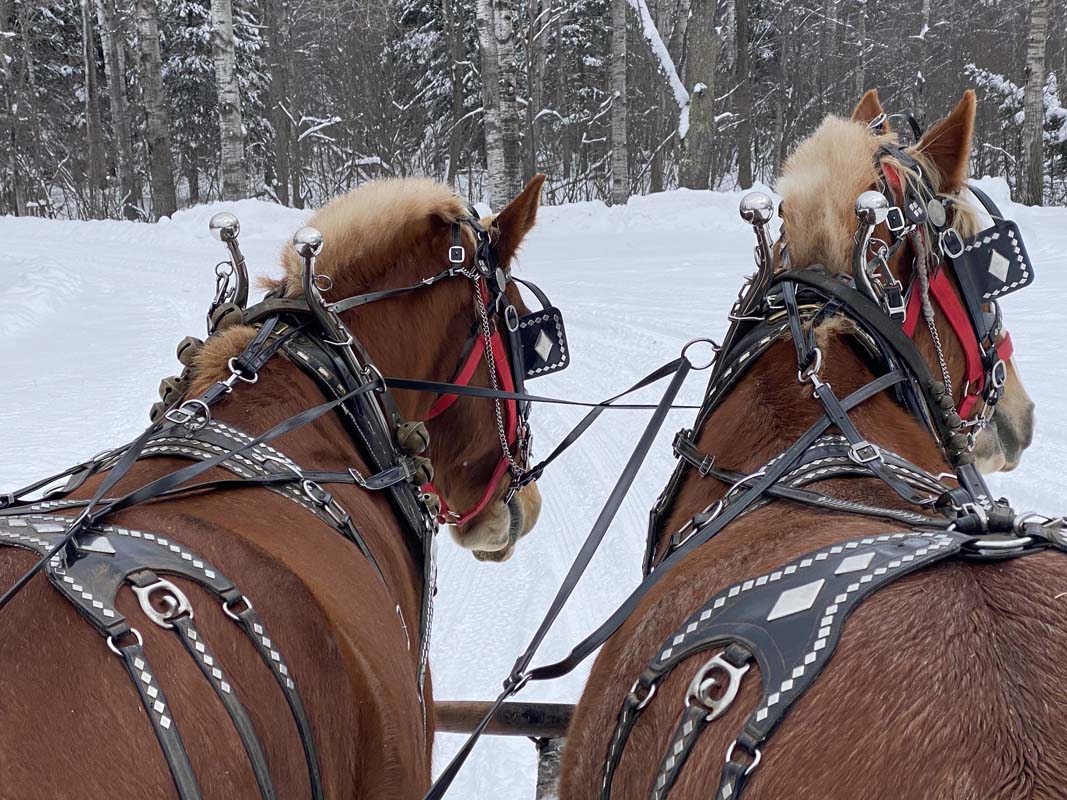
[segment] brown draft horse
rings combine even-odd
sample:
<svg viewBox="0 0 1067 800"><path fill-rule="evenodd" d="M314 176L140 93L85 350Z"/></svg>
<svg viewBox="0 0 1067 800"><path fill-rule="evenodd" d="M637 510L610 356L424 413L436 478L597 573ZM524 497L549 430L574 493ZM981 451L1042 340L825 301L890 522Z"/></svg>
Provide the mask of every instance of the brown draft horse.
<svg viewBox="0 0 1067 800"><path fill-rule="evenodd" d="M866 600L846 622L836 656L786 717L746 787L746 800L890 798L952 798L956 800L1058 799L1067 796L1067 762L1057 756L1067 748L1067 579L1060 557L1046 553L989 567L950 561L899 580ZM863 517L811 510L782 500L739 519L668 572L599 654L568 735L561 799L586 800L599 797L603 766L623 698L658 648L695 609L736 580L763 575L812 549L901 527ZM882 111L873 91L858 104L851 121L831 117L789 158L781 184L784 229L793 266L821 263L847 273L855 223L853 205L859 193L875 187L874 157L880 140L866 125ZM699 447L729 469L748 474L793 443L823 413L808 387L798 382L794 345L786 338L764 354L699 433ZM705 658L697 655L681 665L662 684L630 736L613 782L613 798L647 798L682 707L687 685ZM731 708L706 728L669 796L683 800L707 800L718 787L727 747L760 701L758 668L754 665ZM937 445L908 411L885 393L855 409L853 419L870 441L891 448L936 475L948 467ZM975 113L975 96L971 92L912 149L946 194L959 191L966 175ZM1013 468L1032 433L1032 406L1012 368L1004 403L996 408L997 425L979 446L983 468ZM871 380L874 374L849 343L849 329L839 326L819 333L826 379L842 397ZM724 486L689 469L661 530L660 553L668 534L723 494ZM854 478L814 484L833 496L891 507L904 507L881 481ZM953 333L939 314L938 325L956 387L962 384L963 356ZM937 375L935 353L928 334L919 347ZM901 253L891 267L907 281L911 270Z"/></svg>
<svg viewBox="0 0 1067 800"><path fill-rule="evenodd" d="M327 798L414 798L430 784L433 706L426 731L416 692L417 646L409 647L405 635L416 636L423 568L410 554L387 499L350 485L330 489L351 513L385 574L388 592L359 551L313 515L263 488L221 492L135 507L116 516L126 526L171 537L213 561L245 591L288 659L312 724ZM175 787L145 712L121 663L67 602L38 574L0 615L0 799L9 800L142 797L175 798ZM333 297L417 283L447 266L453 222L468 212L448 188L427 180L399 180L369 184L319 210L310 221L326 235L318 270L333 279ZM206 798L260 798L249 764L232 724L203 676L172 634L146 620L128 587L121 590L116 607L140 630ZM450 279L428 289L346 312L345 321L385 375L449 381L476 317L469 280ZM308 796L308 776L296 727L279 687L250 644L223 615L216 600L194 583L176 578L192 602L198 625L225 667L261 739L279 799ZM462 398L429 425L438 487L452 508L469 508L479 499L500 456L491 402ZM275 356L260 373L257 385L243 385L223 402L215 416L255 435L324 399L318 388L291 361ZM523 535L535 524L541 501L535 484L521 491L509 512L502 500L508 481L503 481L487 510L453 534L459 544L470 549L511 551L516 529ZM278 439L278 448L307 470L366 469L336 414ZM543 175L493 220L486 220L501 267L506 267L535 221ZM199 358L192 396L227 374L225 363L248 343L254 330L236 326L208 340ZM121 493L189 463L170 459L140 461L115 490ZM0 547L0 587L8 587L33 561L27 552ZM435 398L425 392L403 392L397 398L406 419L422 419ZM490 385L483 362L472 384ZM406 635L395 611L398 603L411 629ZM296 274L297 259L285 253L290 279ZM525 314L518 293L509 285L510 300ZM465 228L467 256L474 252L473 237ZM97 480L77 494L90 497ZM227 477L216 469L205 477Z"/></svg>

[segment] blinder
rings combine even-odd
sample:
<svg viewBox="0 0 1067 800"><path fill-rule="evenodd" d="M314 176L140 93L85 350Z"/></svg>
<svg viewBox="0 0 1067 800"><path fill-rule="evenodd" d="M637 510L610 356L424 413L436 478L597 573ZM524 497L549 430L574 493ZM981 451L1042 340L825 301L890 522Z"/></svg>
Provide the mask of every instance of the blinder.
<svg viewBox="0 0 1067 800"><path fill-rule="evenodd" d="M1012 346L1010 337L1004 332L998 299L1031 285L1035 273L1016 223L1003 217L995 202L980 187L967 186L993 221L991 226L965 240L951 223L944 202L925 181L921 164L900 146L886 143L877 150L877 165L883 176L881 191L890 205L886 217L892 241L891 253L910 235L926 241L930 255L928 289L923 288L916 268L904 307L887 308L888 313L903 322L905 333L913 337L923 311L925 290L944 312L963 349L966 361L966 388L957 412L972 425L982 426L992 414L992 409L1003 393ZM885 154L919 175L919 181L905 181L891 166L880 162ZM943 271L936 269L937 253L951 265L957 280L958 298ZM894 191L902 193L903 204L897 207ZM971 419L980 402L984 407ZM884 256L876 263L887 264ZM903 219L904 226L892 224ZM886 290L883 305L890 293Z"/></svg>

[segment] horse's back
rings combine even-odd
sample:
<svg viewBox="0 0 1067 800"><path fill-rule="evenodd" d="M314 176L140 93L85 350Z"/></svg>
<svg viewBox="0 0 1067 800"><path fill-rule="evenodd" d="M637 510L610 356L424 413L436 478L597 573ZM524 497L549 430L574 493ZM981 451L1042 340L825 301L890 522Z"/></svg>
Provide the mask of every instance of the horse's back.
<svg viewBox="0 0 1067 800"><path fill-rule="evenodd" d="M1067 762L1052 755L1067 751L1067 594L1067 557L1051 552L990 564L944 563L899 580L866 599L846 623L836 654L768 741L745 792L746 800L807 800L811 798L950 798L962 800L1063 799L1067 782ZM659 647L686 616L733 579L757 575L825 542L805 535L805 545L772 560L734 545L695 554L666 579L642 612L604 648L591 677L569 735L562 797L566 800L599 798L603 765L624 695ZM651 782L683 708L685 688L707 656L693 656L663 682L631 734L614 779L612 796L627 799L649 797ZM726 751L760 701L760 672L754 665L729 711L705 728L670 795L679 800L707 799L718 785Z"/></svg>
<svg viewBox="0 0 1067 800"><path fill-rule="evenodd" d="M319 756L326 796L407 798L419 794L429 778L428 755L415 688L415 672L395 606L372 567L352 545L285 500L272 495L256 498L257 516L269 517L279 541L298 563L285 564L262 538L255 544L218 524L202 498L195 517L171 503L164 512L139 510L123 517L126 525L170 536L218 567L252 602L275 648L287 663L307 711ZM105 641L43 577L37 576L0 616L0 776L0 800L32 800L42 798L178 797L172 777L132 681ZM245 750L221 701L173 632L149 623L130 589L122 589L115 606L143 636L145 652L182 739L205 799L240 800L261 798ZM307 768L297 728L276 677L244 633L224 614L218 599L193 582L168 575L190 599L197 628L254 724L279 798L310 796ZM0 586L9 586L34 560L28 552L0 547ZM312 583L299 577L308 573L320 578ZM304 547L291 547L298 537Z"/></svg>

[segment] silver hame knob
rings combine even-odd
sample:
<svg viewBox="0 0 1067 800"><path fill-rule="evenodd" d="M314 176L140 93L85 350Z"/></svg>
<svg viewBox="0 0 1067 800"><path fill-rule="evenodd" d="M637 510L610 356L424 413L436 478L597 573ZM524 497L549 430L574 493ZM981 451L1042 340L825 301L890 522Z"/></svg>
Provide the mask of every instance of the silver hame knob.
<svg viewBox="0 0 1067 800"><path fill-rule="evenodd" d="M760 225L767 224L773 218L774 206L772 199L766 194L757 190L743 195L739 205L739 212L742 219L754 225Z"/></svg>
<svg viewBox="0 0 1067 800"><path fill-rule="evenodd" d="M324 239L322 234L317 228L306 226L299 229L294 235L293 240L293 247L300 256L305 258L317 256L322 250L324 243Z"/></svg>
<svg viewBox="0 0 1067 800"><path fill-rule="evenodd" d="M227 242L236 239L240 232L240 224L237 218L234 214L227 212L219 212L212 217L209 224L210 231L216 240Z"/></svg>
<svg viewBox="0 0 1067 800"><path fill-rule="evenodd" d="M885 221L889 208L889 202L882 193L874 190L868 190L859 195L855 204L855 213L860 222L867 225L875 225Z"/></svg>

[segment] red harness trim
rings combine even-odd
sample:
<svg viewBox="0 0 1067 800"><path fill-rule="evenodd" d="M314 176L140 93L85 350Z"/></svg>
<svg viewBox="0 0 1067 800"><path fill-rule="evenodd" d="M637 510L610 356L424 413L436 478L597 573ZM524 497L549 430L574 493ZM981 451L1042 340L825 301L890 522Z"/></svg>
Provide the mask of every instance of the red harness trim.
<svg viewBox="0 0 1067 800"><path fill-rule="evenodd" d="M430 481L421 487L423 491L434 493L439 497L442 511L438 522L464 525L484 510L509 469L510 463L508 458L502 455L493 471L485 490L476 504L466 512L460 513L451 511L441 492ZM489 337L500 387L504 392L515 392L515 384L511 371L509 358L500 332L494 329ZM469 385L485 353L484 341L479 338L471 349L453 383L464 386ZM514 445L518 439L518 410L516 400L504 400L505 414L505 430L508 446ZM431 420L440 415L453 405L458 398L456 394L442 394L435 400L425 419ZM483 304L488 302L488 291L483 279L478 285Z"/></svg>
<svg viewBox="0 0 1067 800"><path fill-rule="evenodd" d="M985 387L985 372L982 353L967 311L943 268L930 276L929 286L931 295L945 315L964 352L966 366L965 377L967 384L967 392L961 399L958 409L960 417L968 421L977 407ZM904 331L910 338L914 337L922 311L921 294L916 289L917 282L913 280L913 286L907 307ZM882 170L887 182L894 193L903 195L903 180L895 168L883 163ZM998 357L1006 363L1011 358L1014 347L1006 331L997 346Z"/></svg>
<svg viewBox="0 0 1067 800"><path fill-rule="evenodd" d="M969 419L980 401L985 387L985 370L979 345L967 311L947 275L945 269L941 269L929 277L930 295L936 302L945 315L963 350L966 364L965 378L967 382L967 392L961 400L958 409L959 415L965 420ZM904 332L913 339L922 312L920 292L913 287L908 304ZM997 346L998 357L1007 363L1013 353L1013 346L1010 336L1005 332Z"/></svg>

